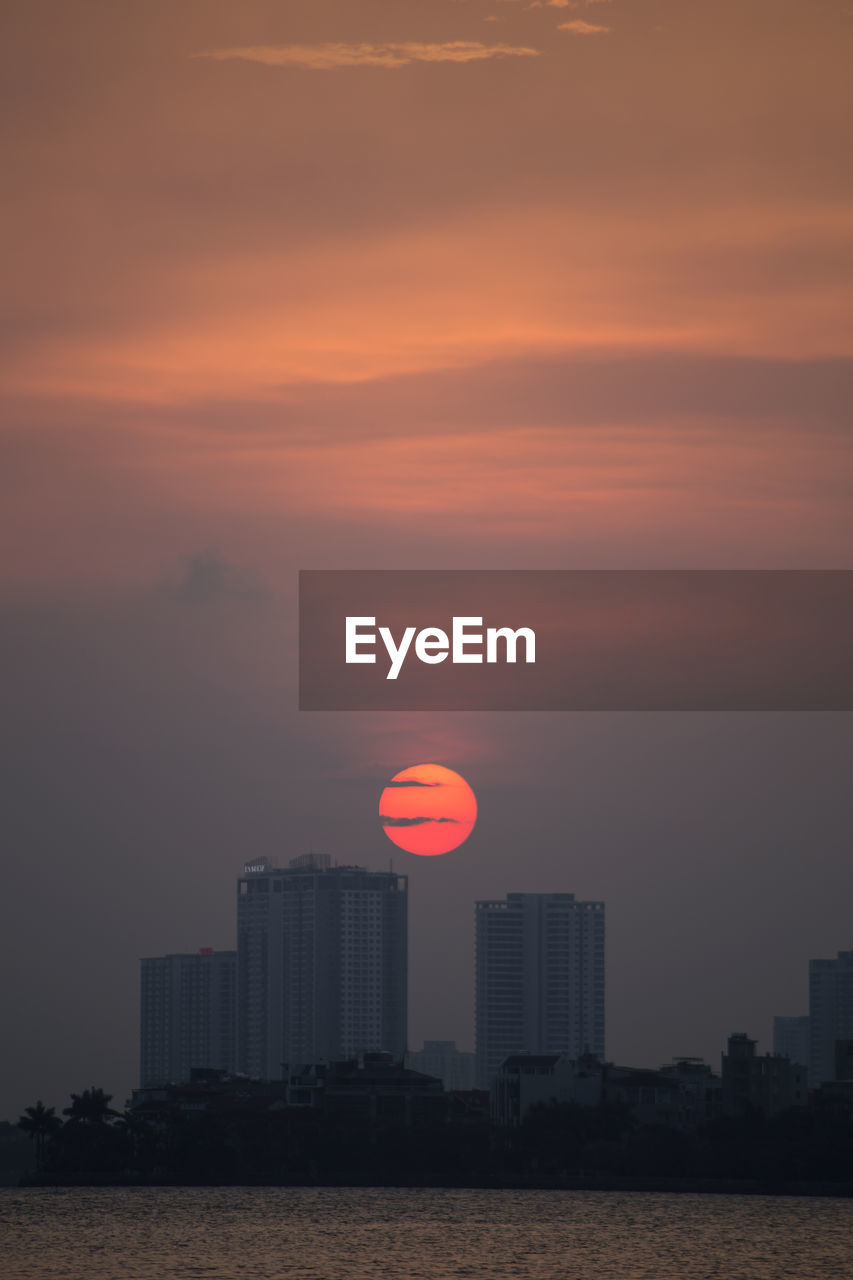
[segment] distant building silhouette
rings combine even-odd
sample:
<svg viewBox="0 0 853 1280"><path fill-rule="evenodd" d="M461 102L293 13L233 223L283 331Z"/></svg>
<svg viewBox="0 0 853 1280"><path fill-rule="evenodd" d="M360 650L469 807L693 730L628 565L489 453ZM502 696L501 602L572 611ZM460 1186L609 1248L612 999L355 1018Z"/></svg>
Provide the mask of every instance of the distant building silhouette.
<svg viewBox="0 0 853 1280"><path fill-rule="evenodd" d="M835 1082L844 1082L849 1084L853 1079L853 1039L836 1039L835 1044Z"/></svg>
<svg viewBox="0 0 853 1280"><path fill-rule="evenodd" d="M808 1015L797 1016L775 1016L773 1022L773 1053L787 1057L793 1062L807 1068L810 1060L810 1020Z"/></svg>
<svg viewBox="0 0 853 1280"><path fill-rule="evenodd" d="M140 1055L140 1084L142 1088L189 1081L192 1068L213 1068L233 1072L236 1062L235 1030L236 952L205 948L196 953L174 954L141 960Z"/></svg>
<svg viewBox="0 0 853 1280"><path fill-rule="evenodd" d="M805 1106L808 1102L807 1072L805 1068L790 1061L787 1057L756 1053L756 1042L744 1033L733 1033L728 1039L728 1051L722 1055L722 1094L723 1110L729 1115L737 1115L754 1109L769 1117L795 1106Z"/></svg>
<svg viewBox="0 0 853 1280"><path fill-rule="evenodd" d="M810 1057L809 1062L810 1085L817 1087L836 1078L836 1040L853 1039L853 951L840 951L835 959L811 959L809 969Z"/></svg>
<svg viewBox="0 0 853 1280"><path fill-rule="evenodd" d="M403 1065L387 1053L365 1053L350 1061L305 1065L289 1075L286 1097L288 1106L318 1108L337 1116L359 1116L372 1122L388 1122L410 1126L415 1122L445 1121L449 1102L440 1079Z"/></svg>
<svg viewBox="0 0 853 1280"><path fill-rule="evenodd" d="M455 1041L426 1040L422 1050L408 1054L407 1064L416 1071L439 1078L447 1091L469 1091L474 1088L475 1078L475 1054L458 1050Z"/></svg>
<svg viewBox="0 0 853 1280"><path fill-rule="evenodd" d="M722 1080L702 1058L689 1056L674 1057L671 1063L663 1065L660 1069L660 1076L676 1079L679 1090L679 1113L678 1126L687 1129L695 1128L714 1119L720 1114L722 1103Z"/></svg>
<svg viewBox="0 0 853 1280"><path fill-rule="evenodd" d="M510 893L506 899L476 902L476 1050L478 1087L489 1088L505 1058L515 1054L562 1055L574 1060L588 1054L603 1059L605 1048L605 1016L604 903L577 901L573 894Z"/></svg>
<svg viewBox="0 0 853 1280"><path fill-rule="evenodd" d="M265 862L248 863L237 885L238 965L238 1070L256 1079L280 1079L285 1063L292 1069L308 1063L350 1059L366 1052L387 1052L402 1060L407 1040L407 877L390 872L371 872L356 866L332 867L327 856L308 855L292 860L286 869L274 869Z"/></svg>
<svg viewBox="0 0 853 1280"><path fill-rule="evenodd" d="M512 1127L520 1125L534 1106L552 1103L576 1103L580 1105L594 1106L600 1103L602 1095L602 1065L593 1058L576 1062L564 1054L510 1054L499 1066L491 1085L491 1119L498 1125Z"/></svg>
<svg viewBox="0 0 853 1280"><path fill-rule="evenodd" d="M513 1128L523 1123L534 1107L568 1103L589 1107L612 1103L628 1107L637 1123L691 1130L717 1116L720 1109L721 1081L701 1059L681 1058L657 1070L604 1063L590 1055L575 1061L562 1054L532 1055L510 1055L500 1066L491 1089L491 1118L496 1125Z"/></svg>

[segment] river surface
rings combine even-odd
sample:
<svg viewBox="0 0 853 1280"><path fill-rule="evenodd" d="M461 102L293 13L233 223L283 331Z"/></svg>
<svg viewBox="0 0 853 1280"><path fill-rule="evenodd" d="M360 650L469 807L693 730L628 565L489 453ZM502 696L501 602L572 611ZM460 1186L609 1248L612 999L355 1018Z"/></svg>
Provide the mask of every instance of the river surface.
<svg viewBox="0 0 853 1280"><path fill-rule="evenodd" d="M497 1278L529 1280L850 1280L853 1275L853 1200L812 1198L564 1191L256 1188L6 1189L0 1189L0 1274L4 1280L313 1280L439 1280Z"/></svg>

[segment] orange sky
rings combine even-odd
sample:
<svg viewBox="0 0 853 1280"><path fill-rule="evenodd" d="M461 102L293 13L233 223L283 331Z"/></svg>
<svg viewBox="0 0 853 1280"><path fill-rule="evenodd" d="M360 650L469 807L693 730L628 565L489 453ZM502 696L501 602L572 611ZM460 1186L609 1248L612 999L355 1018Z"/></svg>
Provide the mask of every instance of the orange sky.
<svg viewBox="0 0 853 1280"><path fill-rule="evenodd" d="M520 0L271 5L250 3L127 6L38 4L18 13L7 49L13 106L6 123L10 201L5 335L11 412L5 438L4 506L11 529L0 571L15 588L158 582L207 545L282 584L282 543L302 561L338 563L342 528L357 559L373 562L390 540L441 559L449 536L468 562L667 563L682 550L688 563L843 563L849 546L849 461L838 418L850 395L851 301L850 113L844 52L852 19L842 4L733 3L701 8L665 0L530 5ZM801 385L792 402L779 383Z"/></svg>

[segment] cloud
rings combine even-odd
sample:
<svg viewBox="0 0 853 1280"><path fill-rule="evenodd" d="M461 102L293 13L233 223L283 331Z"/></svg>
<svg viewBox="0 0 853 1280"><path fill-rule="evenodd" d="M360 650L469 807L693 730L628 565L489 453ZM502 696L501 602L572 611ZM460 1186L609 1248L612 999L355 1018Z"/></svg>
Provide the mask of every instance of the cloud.
<svg viewBox="0 0 853 1280"><path fill-rule="evenodd" d="M387 815L380 815L380 820L384 826L399 827L408 827L419 826L431 823L437 824L442 823L446 824L449 823L456 824L459 820L446 817L430 817L426 816L408 817L391 817Z"/></svg>
<svg viewBox="0 0 853 1280"><path fill-rule="evenodd" d="M413 779L407 779L403 780L392 780L385 784L386 788L401 788L424 787L432 788L437 787L442 784L437 782L421 781Z"/></svg>
<svg viewBox="0 0 853 1280"><path fill-rule="evenodd" d="M207 601L228 598L262 598L267 593L247 575L233 566L216 551L209 549L200 552L189 560L181 579L173 592L176 598L190 602Z"/></svg>
<svg viewBox="0 0 853 1280"><path fill-rule="evenodd" d="M252 46L203 51L193 57L218 61L241 60L276 66L298 67L314 70L330 70L347 67L364 66L390 68L399 68L415 62L453 62L460 63L512 57L539 57L539 50L528 47L501 44L487 45L477 41L455 41L442 43L392 42L380 44L331 42L312 45Z"/></svg>
<svg viewBox="0 0 853 1280"><path fill-rule="evenodd" d="M585 36L590 35L605 34L610 32L611 28L607 26L592 24L579 19L560 24L558 29L567 31L573 34Z"/></svg>

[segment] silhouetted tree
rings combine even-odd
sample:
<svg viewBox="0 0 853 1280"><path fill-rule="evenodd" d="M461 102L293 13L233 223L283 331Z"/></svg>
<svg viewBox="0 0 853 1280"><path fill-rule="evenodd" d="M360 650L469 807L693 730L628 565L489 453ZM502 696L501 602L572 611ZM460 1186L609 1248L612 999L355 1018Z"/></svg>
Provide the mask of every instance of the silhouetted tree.
<svg viewBox="0 0 853 1280"><path fill-rule="evenodd" d="M67 1121L57 1135L50 1152L50 1167L56 1171L77 1174L113 1174L127 1168L131 1160L132 1144L124 1126L111 1123L121 1115L110 1107L111 1096L102 1089L93 1086L79 1094L71 1094L71 1106L64 1109Z"/></svg>
<svg viewBox="0 0 853 1280"><path fill-rule="evenodd" d="M69 1123L80 1124L105 1124L121 1114L109 1106L113 1096L105 1093L103 1089L92 1086L81 1094L71 1093L71 1105L63 1110L63 1114L69 1116Z"/></svg>
<svg viewBox="0 0 853 1280"><path fill-rule="evenodd" d="M47 1142L62 1126L62 1121L55 1113L55 1107L46 1107L42 1101L38 1100L34 1106L27 1107L17 1123L19 1128L26 1133L35 1142L36 1164L39 1171L43 1170L45 1146Z"/></svg>

